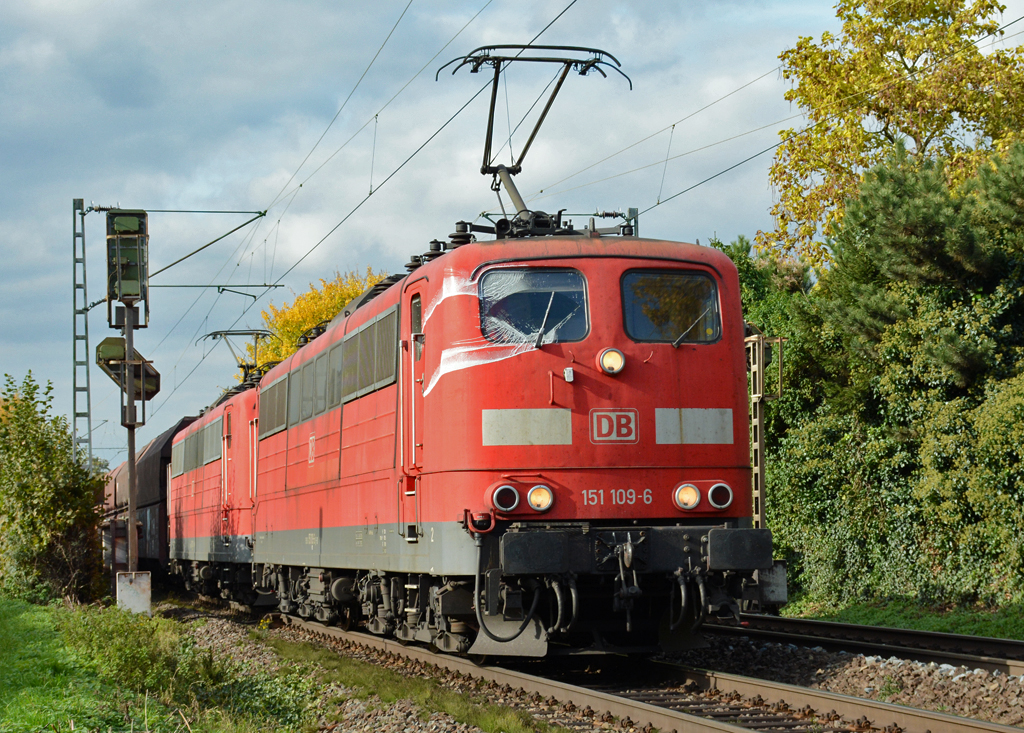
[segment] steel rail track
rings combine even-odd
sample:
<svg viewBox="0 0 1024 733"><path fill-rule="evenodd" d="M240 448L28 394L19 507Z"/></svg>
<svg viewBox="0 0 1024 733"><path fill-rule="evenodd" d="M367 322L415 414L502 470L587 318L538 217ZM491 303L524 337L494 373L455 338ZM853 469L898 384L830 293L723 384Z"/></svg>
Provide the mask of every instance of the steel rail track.
<svg viewBox="0 0 1024 733"><path fill-rule="evenodd" d="M826 731L884 731L888 733L1021 733L1019 728L750 678L661 664L674 680L668 685L574 684L570 681L537 676L513 669L479 665L466 658L440 653L367 634L350 632L288 616L279 616L286 625L322 638L333 639L373 649L502 686L506 692L520 690L526 695L535 695L614 716L627 726L677 733L733 732L755 730Z"/></svg>
<svg viewBox="0 0 1024 733"><path fill-rule="evenodd" d="M715 622L704 625L705 632L723 635L739 636L809 647L819 646L829 650L914 660L925 663L931 662L986 669L1012 675L1024 675L1024 642L1013 640L832 622L751 614L741 614L741 621L744 625L738 626Z"/></svg>

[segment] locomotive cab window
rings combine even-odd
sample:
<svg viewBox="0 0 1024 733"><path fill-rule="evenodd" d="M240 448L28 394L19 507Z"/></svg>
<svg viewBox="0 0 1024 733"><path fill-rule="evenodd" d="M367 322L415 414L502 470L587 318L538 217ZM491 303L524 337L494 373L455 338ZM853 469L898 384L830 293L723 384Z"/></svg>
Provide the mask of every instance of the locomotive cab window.
<svg viewBox="0 0 1024 733"><path fill-rule="evenodd" d="M622 279L623 310L625 330L632 339L642 342L677 343L706 343L716 341L720 336L721 329L717 290L714 280L706 274L676 270L643 270L627 272Z"/></svg>
<svg viewBox="0 0 1024 733"><path fill-rule="evenodd" d="M489 271L481 277L479 290L481 326L484 337L493 342L504 343L534 343L538 345L559 342L581 341L589 331L585 281L582 274L575 270L532 269L502 269Z"/></svg>

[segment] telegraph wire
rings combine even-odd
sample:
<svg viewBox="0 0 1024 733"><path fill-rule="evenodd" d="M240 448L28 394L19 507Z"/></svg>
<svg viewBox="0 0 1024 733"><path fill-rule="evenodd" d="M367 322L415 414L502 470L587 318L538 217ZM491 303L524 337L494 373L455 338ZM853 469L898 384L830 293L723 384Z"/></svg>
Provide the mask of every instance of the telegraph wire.
<svg viewBox="0 0 1024 733"><path fill-rule="evenodd" d="M201 214L255 214L266 213L257 211L229 210L179 210L155 209L143 208L148 213L178 213Z"/></svg>
<svg viewBox="0 0 1024 733"><path fill-rule="evenodd" d="M281 220L287 212L302 186L307 182L333 158L339 152L353 140L357 134L363 130L370 121L375 118L369 118L365 124L357 130L355 134L322 163L311 173L295 188L287 194L285 194L285 198L290 198L284 209L278 217L270 232L274 234L274 246L272 251L269 275L272 277L273 270L276 259L276 255L278 240L280 232L280 226ZM380 113L389 105L438 57L447 47L453 43L464 30L494 1L492 0L487 0L480 8L452 37L449 41L442 46L426 64L403 85L378 111L376 114ZM186 310L170 330L166 333L157 346L157 348L164 343L169 336L174 332L188 314L198 303L205 293L201 293ZM279 193L272 204L263 212L265 214L271 208L281 201L281 193ZM312 149L303 162L289 180L293 180L302 166L312 153ZM218 272L218 276L223 270L235 253L232 254ZM397 20L395 25L392 29L388 36L390 38L398 24ZM331 122L332 125L341 111L341 108ZM384 45L383 43L374 58L376 59ZM411 0L403 12L403 16L411 4ZM267 239L269 239L270 233L264 240L264 247L266 247ZM254 228L251 239L255 238L256 231ZM248 309L247 307L240 315L244 316ZM367 71L371 65L372 67L373 60L370 63L367 67ZM321 141L328 130L326 130L320 139ZM166 398L161 404L161 406L166 402ZM258 212L243 212L246 213L260 213ZM261 297L267 293L265 292L259 296ZM383 41L386 45L387 38ZM329 124L327 129L331 129ZM350 91L349 99L352 93ZM235 252L238 252L237 246ZM403 18L400 16L399 21ZM353 92L356 90L354 86ZM177 389L175 388L171 394ZM285 187L288 187L286 182ZM203 360L206 360L204 355ZM366 72L364 70L364 77Z"/></svg>
<svg viewBox="0 0 1024 733"><path fill-rule="evenodd" d="M261 212L256 212L255 216L226 233L203 245L166 266L159 269L149 274L150 279L155 276L199 253L256 220L266 216L266 211Z"/></svg>
<svg viewBox="0 0 1024 733"><path fill-rule="evenodd" d="M374 193L378 192L385 184L401 170L460 114L467 107L492 83L488 81L464 104L377 186ZM357 203L350 211L292 265L274 281L274 285L278 284L311 254L353 215L371 198L373 194L368 194ZM209 351L201 357L199 361L187 375L179 382L175 386L159 405L153 409L151 415L155 415L168 401L182 384L195 372L208 356ZM241 314L236 318L231 327L237 324L245 315L264 295L271 292L271 288L266 288L252 303L247 305ZM191 347L186 346L186 350Z"/></svg>
<svg viewBox="0 0 1024 733"><path fill-rule="evenodd" d="M535 35L527 45L532 45L537 40L558 20L572 7L575 5L578 0L570 0L572 1L539 32Z"/></svg>
<svg viewBox="0 0 1024 733"><path fill-rule="evenodd" d="M582 184L553 192L549 192L530 198L530 202L537 201L600 183L653 167L664 165L668 162L744 137L805 116L801 113L779 120L693 149L622 172L614 174Z"/></svg>
<svg viewBox="0 0 1024 733"><path fill-rule="evenodd" d="M393 171L381 183L377 188L377 192L394 176L401 170L479 96L492 83L488 81L464 104ZM291 272L353 215L372 196L372 192L364 198L347 214L275 281L275 285ZM573 6L579 0L572 0L565 8L537 34L531 39L530 44L534 42Z"/></svg>

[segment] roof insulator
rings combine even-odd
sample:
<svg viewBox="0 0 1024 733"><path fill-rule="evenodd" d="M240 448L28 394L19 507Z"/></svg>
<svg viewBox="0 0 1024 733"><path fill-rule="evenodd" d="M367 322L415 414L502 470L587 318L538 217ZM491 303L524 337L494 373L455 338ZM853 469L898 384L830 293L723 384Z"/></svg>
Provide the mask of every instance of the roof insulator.
<svg viewBox="0 0 1024 733"><path fill-rule="evenodd" d="M472 235L470 229L470 223L465 221L458 221L456 224L456 231L449 235L451 242L451 248L456 248L472 241Z"/></svg>

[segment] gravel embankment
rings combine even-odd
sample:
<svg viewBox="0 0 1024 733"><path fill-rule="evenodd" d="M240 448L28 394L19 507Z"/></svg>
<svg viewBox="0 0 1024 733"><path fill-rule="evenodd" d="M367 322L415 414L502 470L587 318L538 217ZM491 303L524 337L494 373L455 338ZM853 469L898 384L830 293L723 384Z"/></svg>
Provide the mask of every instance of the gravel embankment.
<svg viewBox="0 0 1024 733"><path fill-rule="evenodd" d="M829 652L821 649L752 641L747 639L709 637L709 647L671 656L672 661L718 671L749 676L1017 726L1024 726L1024 678L993 672L909 661ZM472 681L455 674L430 670L420 663L392 658L374 650L334 640L322 640L315 643L351 657L386 666L409 676L432 676L443 686L464 694L474 694L491 703L517 708L547 723L579 731L603 730L623 727L610 718L514 690ZM480 729L458 723L448 715L426 712L408 700L386 706L375 696L363 701L353 698L353 690L338 689L324 690L324 720L339 711L343 721L321 727L326 731L365 731L369 733L476 733ZM173 612L182 622L205 617L205 624L192 626L190 632L198 645L229 656L242 664L276 670L280 662L273 651L249 637L250 628L216 611ZM310 642L309 637L294 629L282 628L267 633L294 641ZM327 701L346 698L340 707Z"/></svg>
<svg viewBox="0 0 1024 733"><path fill-rule="evenodd" d="M923 709L1017 726L1024 724L1024 678L994 672L905 660L828 652L819 647L811 648L765 642L754 642L744 637L727 639L709 636L710 647L672 656L673 661L717 671L755 677Z"/></svg>

